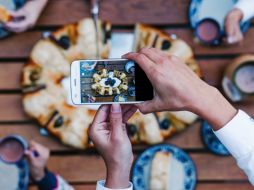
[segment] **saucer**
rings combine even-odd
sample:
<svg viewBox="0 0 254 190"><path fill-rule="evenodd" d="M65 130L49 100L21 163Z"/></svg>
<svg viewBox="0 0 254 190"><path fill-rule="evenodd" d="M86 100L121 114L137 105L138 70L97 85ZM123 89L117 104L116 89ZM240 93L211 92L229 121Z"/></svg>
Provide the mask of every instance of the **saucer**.
<svg viewBox="0 0 254 190"><path fill-rule="evenodd" d="M196 185L197 177L197 173L195 165L189 155L179 148L173 145L165 144L156 145L149 148L142 153L136 160L133 166L132 171L132 181L135 189L140 190L148 190L149 188L150 177L151 169L151 164L155 154L160 151L164 152L168 152L172 154L172 159L171 168L173 171L173 173L170 169L170 173L169 184L171 184L170 190L194 190Z"/></svg>
<svg viewBox="0 0 254 190"><path fill-rule="evenodd" d="M9 164L5 163L2 161L0 161L0 178L1 190L8 190L12 189L19 190L27 190L28 185L29 181L29 170L27 162L24 159L15 164Z"/></svg>
<svg viewBox="0 0 254 190"><path fill-rule="evenodd" d="M230 154L223 144L221 143L214 133L211 127L208 123L207 121L203 121L202 124L201 129L201 133L202 139L207 148L213 153L217 155L225 156L229 156Z"/></svg>

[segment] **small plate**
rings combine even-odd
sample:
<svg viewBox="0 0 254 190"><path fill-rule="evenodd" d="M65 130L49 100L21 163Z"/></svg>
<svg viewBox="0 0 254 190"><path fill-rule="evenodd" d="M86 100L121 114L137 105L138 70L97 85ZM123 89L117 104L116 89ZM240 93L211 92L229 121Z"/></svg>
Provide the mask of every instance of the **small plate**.
<svg viewBox="0 0 254 190"><path fill-rule="evenodd" d="M224 33L224 21L227 14L230 11L237 1L238 0L192 0L190 4L189 13L189 17L191 25L192 28L195 29L198 23L202 20L206 18L211 18L215 20L219 23L220 27L222 33ZM241 23L241 28L243 32L246 32L250 25L250 21L246 21L248 22Z"/></svg>
<svg viewBox="0 0 254 190"><path fill-rule="evenodd" d="M29 168L27 163L24 159L19 162L15 164L7 164L1 161L0 162L0 178L1 190L27 190L28 185L29 181ZM5 188L4 186L5 184ZM8 185L8 189L7 187Z"/></svg>
<svg viewBox="0 0 254 190"><path fill-rule="evenodd" d="M230 154L223 144L221 143L214 133L212 129L206 120L202 122L201 133L202 139L207 148L213 153L217 155L225 156L229 156Z"/></svg>
<svg viewBox="0 0 254 190"><path fill-rule="evenodd" d="M24 5L26 0L0 0L0 5L4 6L5 7L9 10L14 10L18 9ZM2 24L0 22L0 38L2 38L7 37L10 33L10 32L3 28Z"/></svg>
<svg viewBox="0 0 254 190"><path fill-rule="evenodd" d="M196 185L197 175L196 168L194 163L187 153L175 146L166 144L157 145L150 148L144 151L136 160L132 169L132 180L134 187L134 189L139 190L149 190L150 173L151 163L154 156L156 152L161 151L168 152L172 153L173 159L172 163L174 168L175 168L174 173L171 178L170 184L172 185L171 190L194 190Z"/></svg>

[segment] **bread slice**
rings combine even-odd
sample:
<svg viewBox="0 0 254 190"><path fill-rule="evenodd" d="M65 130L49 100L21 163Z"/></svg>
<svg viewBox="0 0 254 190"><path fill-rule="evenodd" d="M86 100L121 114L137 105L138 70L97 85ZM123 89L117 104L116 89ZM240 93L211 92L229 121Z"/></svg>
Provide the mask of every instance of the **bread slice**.
<svg viewBox="0 0 254 190"><path fill-rule="evenodd" d="M12 16L8 10L4 7L1 5L0 6L0 22L5 23L9 22L12 18Z"/></svg>
<svg viewBox="0 0 254 190"><path fill-rule="evenodd" d="M152 161L151 167L150 182L150 190L169 190L170 188L170 183L169 185L170 179L170 169L172 154L168 152L164 152L160 151L156 153Z"/></svg>

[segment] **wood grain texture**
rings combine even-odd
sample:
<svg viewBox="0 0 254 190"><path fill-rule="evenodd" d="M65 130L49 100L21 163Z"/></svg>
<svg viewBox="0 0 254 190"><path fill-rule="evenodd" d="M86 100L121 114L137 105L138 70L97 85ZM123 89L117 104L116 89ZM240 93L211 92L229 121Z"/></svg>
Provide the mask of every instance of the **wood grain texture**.
<svg viewBox="0 0 254 190"><path fill-rule="evenodd" d="M56 152L57 151L68 151L73 150L69 147L65 146L59 141L55 138L51 136L43 136L41 135L39 130L40 128L38 125L34 124L25 124L17 125L19 124L10 125L4 124L6 125L0 125L0 138L2 138L8 135L12 135L14 134L23 136L24 138L28 140L28 141L33 140L47 147L52 151Z"/></svg>
<svg viewBox="0 0 254 190"><path fill-rule="evenodd" d="M246 182L242 183L241 182L227 183L211 183L207 182L209 183L198 183L196 189L197 190L253 190L253 186ZM95 190L96 186L96 184L79 184L81 185L72 184L72 185L75 189L76 190ZM38 189L34 186L30 186L29 189L30 190L36 190Z"/></svg>
<svg viewBox="0 0 254 190"><path fill-rule="evenodd" d="M164 0L130 0L126 1L112 0L107 0L105 1L101 1L100 12L100 18L111 22L116 25L131 25L137 22L142 22L146 23L159 25L163 24L187 24L188 20L187 13L188 15L189 0L170 0L172 1ZM72 22L75 22L85 17L90 17L90 6L89 1L79 0L50 0L41 17L38 22L37 26L41 26L60 25Z"/></svg>
<svg viewBox="0 0 254 190"><path fill-rule="evenodd" d="M22 101L22 96L19 94L1 94L0 97L0 107L1 105L0 114L0 121L22 121L28 120L28 118L25 113L23 108Z"/></svg>
<svg viewBox="0 0 254 190"><path fill-rule="evenodd" d="M20 84L21 74L22 70L24 66L24 63L22 62L8 62L10 63L6 63L0 64L0 90L12 90L17 89L21 90Z"/></svg>
<svg viewBox="0 0 254 190"><path fill-rule="evenodd" d="M196 186L196 190L253 190L253 186L251 186L251 184L247 182L243 183L239 183L235 182L236 183L217 183L219 184L213 183L198 183L197 188Z"/></svg>
<svg viewBox="0 0 254 190"><path fill-rule="evenodd" d="M236 55L250 53L254 53L254 28L251 28L247 33L242 43L238 45L228 46L210 47L204 46L194 41L194 38L192 30L188 28L180 28L178 29L169 29L164 31L170 35L175 34L180 38L186 41L193 49L196 56L217 56L218 59L220 55ZM30 53L32 48L35 44L42 36L40 32L27 32L12 36L1 41L0 52L0 58L27 58Z"/></svg>
<svg viewBox="0 0 254 190"><path fill-rule="evenodd" d="M101 157L96 155L89 155L85 154L83 155L53 156L49 159L48 166L49 170L53 171L59 174L63 177L70 182L79 182L94 183L98 180L105 179L105 172L106 172L104 163ZM198 153L189 153L195 163L197 167L198 175L198 180L212 181L216 180L220 181L235 180L247 180L245 175L240 170L237 166L233 158L229 157L225 157L215 156L211 154L206 153L202 154Z"/></svg>

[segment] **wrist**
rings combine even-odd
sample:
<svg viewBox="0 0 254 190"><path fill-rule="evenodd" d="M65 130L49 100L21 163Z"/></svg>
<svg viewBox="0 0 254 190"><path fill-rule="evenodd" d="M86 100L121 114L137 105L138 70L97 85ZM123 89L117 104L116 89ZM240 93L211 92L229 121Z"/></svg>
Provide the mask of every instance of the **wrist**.
<svg viewBox="0 0 254 190"><path fill-rule="evenodd" d="M127 163L119 165L114 165L113 167L109 166L107 166L107 175L106 180L105 187L113 189L124 189L129 187L130 174L131 168L131 164L125 164Z"/></svg>
<svg viewBox="0 0 254 190"><path fill-rule="evenodd" d="M231 105L219 91L219 90L211 86L207 85L206 86L203 91L203 92L196 102L195 107L194 105L192 111L200 116L209 122L215 131L220 129L224 126L237 114L237 110Z"/></svg>
<svg viewBox="0 0 254 190"><path fill-rule="evenodd" d="M45 176L45 170L43 169L44 170L39 169L41 170L31 171L31 175L34 180L37 181L41 181Z"/></svg>

